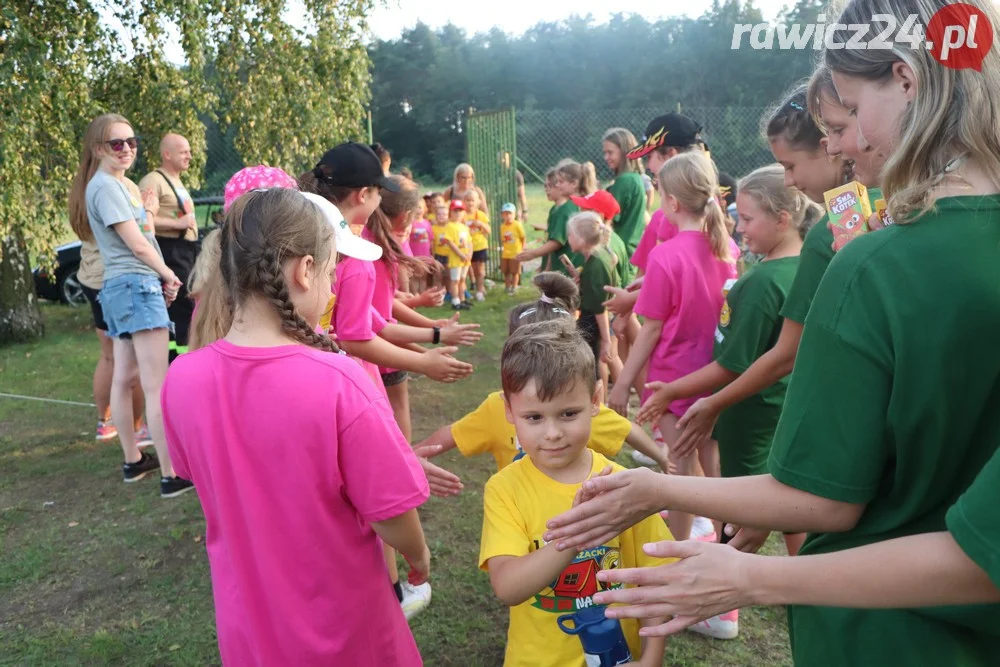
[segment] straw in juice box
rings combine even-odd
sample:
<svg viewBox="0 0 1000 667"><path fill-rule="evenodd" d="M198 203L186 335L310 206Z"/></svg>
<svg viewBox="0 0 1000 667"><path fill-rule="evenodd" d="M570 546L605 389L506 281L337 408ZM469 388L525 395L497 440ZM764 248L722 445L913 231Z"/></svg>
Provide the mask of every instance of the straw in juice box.
<svg viewBox="0 0 1000 667"><path fill-rule="evenodd" d="M833 247L834 251L839 251L851 240L868 231L866 222L872 213L867 193L867 187L857 182L852 182L824 193L824 198L829 215L829 225L833 233L834 239Z"/></svg>

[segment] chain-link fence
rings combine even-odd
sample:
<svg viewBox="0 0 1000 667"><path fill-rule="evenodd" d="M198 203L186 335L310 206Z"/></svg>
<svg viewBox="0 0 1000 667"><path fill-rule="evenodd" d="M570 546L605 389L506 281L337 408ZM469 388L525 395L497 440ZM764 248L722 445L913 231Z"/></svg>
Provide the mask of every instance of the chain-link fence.
<svg viewBox="0 0 1000 667"><path fill-rule="evenodd" d="M594 162L600 182L611 180L613 176L603 159L602 138L605 131L613 126L630 129L640 142L648 121L665 112L663 108L630 109L517 110L517 156L527 180L540 181L548 169L564 158ZM772 162L773 158L760 131L760 119L766 109L750 107L682 107L679 111L704 126L702 134L719 169L738 179L756 168Z"/></svg>

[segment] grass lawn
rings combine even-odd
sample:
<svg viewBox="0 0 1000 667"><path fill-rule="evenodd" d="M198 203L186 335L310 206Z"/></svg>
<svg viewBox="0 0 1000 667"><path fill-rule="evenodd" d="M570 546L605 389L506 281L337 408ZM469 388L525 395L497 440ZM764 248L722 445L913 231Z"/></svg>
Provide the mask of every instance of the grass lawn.
<svg viewBox="0 0 1000 667"><path fill-rule="evenodd" d="M94 414L91 408L22 401L0 397L0 647L0 665L218 665L208 565L204 550L204 523L196 495L161 501L155 480L125 486L120 477L121 453L116 441L100 443L93 441ZM461 476L466 485L461 497L447 500L431 498L421 511L432 554L433 601L429 609L413 620L412 627L427 666L501 665L505 640L506 610L494 599L486 576L476 569L481 525L482 487L493 470L492 457L467 460L452 451L437 461ZM43 309L48 334L44 342L0 348L0 386L4 392L91 403L91 375L98 351L87 310L46 304ZM478 366L472 378L453 385L441 385L422 378L412 383L414 436L420 438L470 410L499 385L496 363L505 332L504 313L516 301L493 293L488 302L463 315L463 320L481 322L488 335L479 346L461 355ZM685 666L790 665L783 609L744 609L739 639L725 643L686 633L670 641L665 665ZM773 537L767 549L774 554L784 550Z"/></svg>

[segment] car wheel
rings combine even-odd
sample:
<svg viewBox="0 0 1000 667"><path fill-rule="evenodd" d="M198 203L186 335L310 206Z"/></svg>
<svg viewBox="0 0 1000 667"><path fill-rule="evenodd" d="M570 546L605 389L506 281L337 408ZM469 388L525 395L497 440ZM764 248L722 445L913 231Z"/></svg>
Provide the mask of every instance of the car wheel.
<svg viewBox="0 0 1000 667"><path fill-rule="evenodd" d="M77 278L77 271L74 269L63 277L60 286L60 294L64 303L73 307L82 306L88 304L88 300L84 292L81 284Z"/></svg>

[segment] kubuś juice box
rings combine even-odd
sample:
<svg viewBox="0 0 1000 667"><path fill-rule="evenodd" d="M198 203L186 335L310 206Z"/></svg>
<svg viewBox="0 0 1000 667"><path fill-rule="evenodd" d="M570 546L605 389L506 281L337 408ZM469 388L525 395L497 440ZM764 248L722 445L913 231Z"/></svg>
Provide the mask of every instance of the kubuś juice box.
<svg viewBox="0 0 1000 667"><path fill-rule="evenodd" d="M872 213L866 187L858 182L852 182L824 193L824 198L829 216L829 224L834 236L833 248L837 252L853 239L868 231L867 222Z"/></svg>

